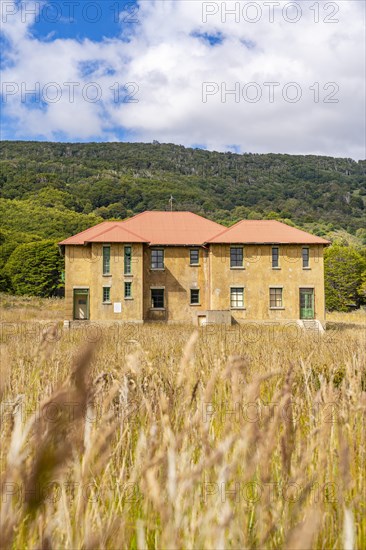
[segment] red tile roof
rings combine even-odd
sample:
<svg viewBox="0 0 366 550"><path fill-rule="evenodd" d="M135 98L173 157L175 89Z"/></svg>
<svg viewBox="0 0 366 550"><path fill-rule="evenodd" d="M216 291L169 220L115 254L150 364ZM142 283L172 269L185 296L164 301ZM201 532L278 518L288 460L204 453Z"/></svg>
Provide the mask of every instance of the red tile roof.
<svg viewBox="0 0 366 550"><path fill-rule="evenodd" d="M108 226L112 225L112 223L106 221L85 230L62 241L57 244L62 245L82 245L89 240L94 236L98 234L102 231L102 228L107 229Z"/></svg>
<svg viewBox="0 0 366 550"><path fill-rule="evenodd" d="M149 242L149 239L140 236L129 230L125 227L119 222L110 222L111 225L105 228L98 234L86 239L85 242L102 242L107 243L115 242L119 243L128 242L137 242L144 243Z"/></svg>
<svg viewBox="0 0 366 550"><path fill-rule="evenodd" d="M66 239L58 244L63 245L81 245L92 242L121 242L149 242L149 240L138 235L137 235L123 227L121 222L102 222L102 223Z"/></svg>
<svg viewBox="0 0 366 550"><path fill-rule="evenodd" d="M104 222L66 239L58 244L63 245L81 245L93 242L110 242L147 243L151 245L202 245L206 243L260 243L329 244L329 241L274 220L244 220L228 228L190 212L173 212L147 211L121 222Z"/></svg>
<svg viewBox="0 0 366 550"><path fill-rule="evenodd" d="M326 245L331 243L329 241L275 220L243 220L228 228L222 231L214 237L209 239L208 243L228 243L233 244L237 243L274 244L319 244Z"/></svg>
<svg viewBox="0 0 366 550"><path fill-rule="evenodd" d="M155 245L201 245L222 230L223 226L191 212L171 212L149 211L133 217L123 222L126 228L139 234L146 235L150 244Z"/></svg>
<svg viewBox="0 0 366 550"><path fill-rule="evenodd" d="M105 222L86 230L59 243L61 245L80 245L91 242L144 242L154 245L203 245L207 240L215 235L225 227L191 212L174 212L146 211L122 222Z"/></svg>

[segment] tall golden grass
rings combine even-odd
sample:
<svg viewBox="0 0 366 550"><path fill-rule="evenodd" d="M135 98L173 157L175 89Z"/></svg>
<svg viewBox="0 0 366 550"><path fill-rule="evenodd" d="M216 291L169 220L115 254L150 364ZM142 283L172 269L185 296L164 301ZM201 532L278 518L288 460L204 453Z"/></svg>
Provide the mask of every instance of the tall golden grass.
<svg viewBox="0 0 366 550"><path fill-rule="evenodd" d="M5 548L160 549L280 548L295 549L327 548L362 549L366 547L366 407L365 332L361 323L349 329L345 322L324 335L270 327L203 327L196 331L189 326L167 326L163 325L88 327L64 331L60 322L46 325L20 319L17 308L7 306L1 332L1 546ZM50 319L46 303L35 308L33 320Z"/></svg>

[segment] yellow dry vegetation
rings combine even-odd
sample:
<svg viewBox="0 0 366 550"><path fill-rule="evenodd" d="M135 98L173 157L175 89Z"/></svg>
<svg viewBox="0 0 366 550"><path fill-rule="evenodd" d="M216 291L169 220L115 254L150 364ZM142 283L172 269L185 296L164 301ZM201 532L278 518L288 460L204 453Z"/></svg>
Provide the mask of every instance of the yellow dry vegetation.
<svg viewBox="0 0 366 550"><path fill-rule="evenodd" d="M62 325L62 301L8 299L1 302L1 422L0 449L1 471L1 548L79 548L186 549L255 548L259 549L366 548L366 407L365 334L362 313L348 318L330 315L331 329L324 335L268 326L202 327L192 333L192 326L159 324L98 326L94 324L66 331Z"/></svg>

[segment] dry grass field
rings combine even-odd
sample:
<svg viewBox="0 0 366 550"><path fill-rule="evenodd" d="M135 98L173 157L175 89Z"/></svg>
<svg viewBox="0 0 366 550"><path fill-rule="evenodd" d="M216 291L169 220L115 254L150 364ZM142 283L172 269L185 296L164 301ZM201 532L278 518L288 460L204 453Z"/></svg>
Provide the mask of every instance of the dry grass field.
<svg viewBox="0 0 366 550"><path fill-rule="evenodd" d="M1 547L19 549L245 549L366 549L366 412L365 326L364 313L329 315L330 330L321 335L276 327L203 327L196 331L191 326L133 325L100 327L93 325L71 330L62 329L62 300L12 299L3 295L1 310Z"/></svg>

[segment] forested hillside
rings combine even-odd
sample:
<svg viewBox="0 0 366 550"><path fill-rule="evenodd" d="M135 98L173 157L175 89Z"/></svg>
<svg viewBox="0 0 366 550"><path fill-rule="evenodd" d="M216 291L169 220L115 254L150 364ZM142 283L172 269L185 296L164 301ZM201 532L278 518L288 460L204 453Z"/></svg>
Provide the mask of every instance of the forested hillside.
<svg viewBox="0 0 366 550"><path fill-rule="evenodd" d="M175 209L191 209L214 219L228 222L250 215L264 216L272 211L282 217L292 219L295 223L332 224L336 228L342 228L352 233L365 226L366 184L366 163L328 157L304 156L218 153L167 144L92 143L88 144L73 144L26 142L4 142L1 146L1 197L5 199L31 200L34 204L101 216L122 218L147 209L166 209L170 195L175 196Z"/></svg>
<svg viewBox="0 0 366 550"><path fill-rule="evenodd" d="M148 209L167 209L172 194L174 210L190 210L227 225L244 218L277 218L347 246L352 245L360 251L366 243L366 162L343 158L270 154L249 154L219 153L169 144L94 143L76 144L33 142L3 142L0 147L0 213L2 220L0 271L4 268L14 248L22 243L51 239L57 241L105 219L122 219Z"/></svg>

